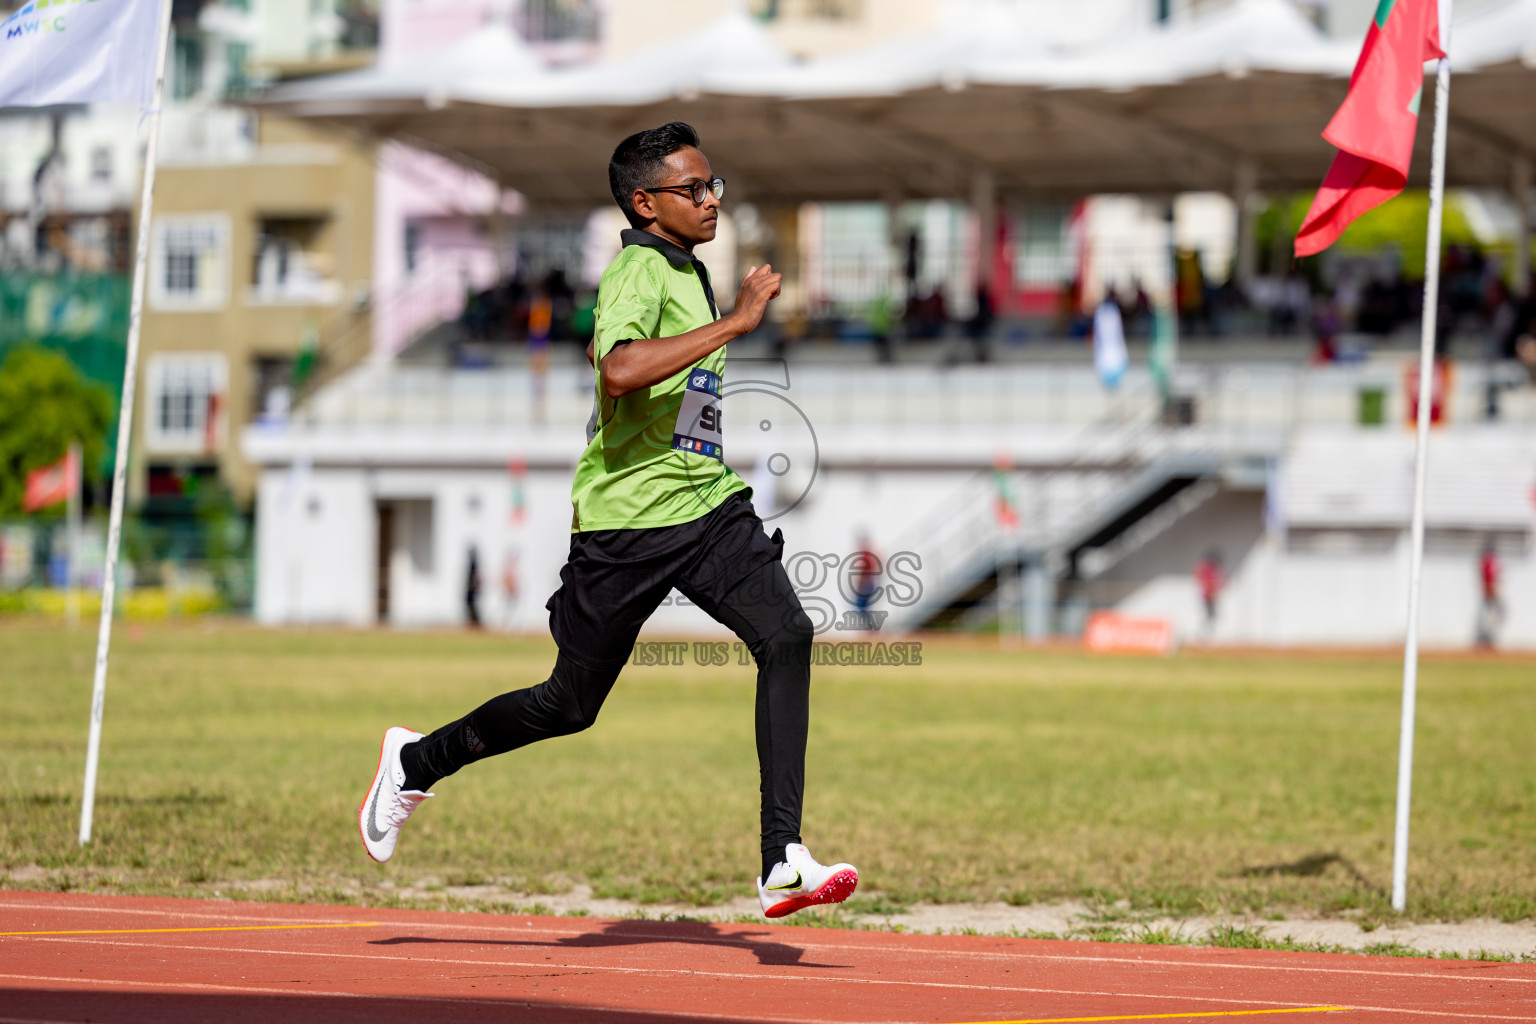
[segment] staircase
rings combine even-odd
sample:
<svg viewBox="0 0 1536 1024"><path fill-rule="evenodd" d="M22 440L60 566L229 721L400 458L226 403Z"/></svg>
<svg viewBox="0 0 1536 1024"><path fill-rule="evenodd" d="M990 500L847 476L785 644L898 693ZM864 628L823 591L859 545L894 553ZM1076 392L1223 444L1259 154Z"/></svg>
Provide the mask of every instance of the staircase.
<svg viewBox="0 0 1536 1024"><path fill-rule="evenodd" d="M996 614L999 582L1008 590L1027 573L1046 573L1050 592L1061 582L1096 575L1141 548L1213 498L1221 487L1224 457L1187 432L1161 426L1154 415L1156 402L1150 402L1135 415L1087 429L1071 447L1074 455L1060 464L1042 469L977 472L890 548L919 555L922 591L911 606L893 609L889 626L897 630L980 627ZM997 472L1003 472L1016 502L1016 521L1010 526L999 517Z"/></svg>

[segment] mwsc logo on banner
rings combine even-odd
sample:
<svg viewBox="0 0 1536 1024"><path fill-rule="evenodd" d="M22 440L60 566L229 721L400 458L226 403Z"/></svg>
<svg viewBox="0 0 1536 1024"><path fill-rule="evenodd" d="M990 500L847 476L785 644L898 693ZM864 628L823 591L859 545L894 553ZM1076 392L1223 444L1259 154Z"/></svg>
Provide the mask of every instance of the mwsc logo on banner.
<svg viewBox="0 0 1536 1024"><path fill-rule="evenodd" d="M109 0L52 0L39 0L15 12L0 25L4 30L4 40L36 34L63 33L67 26L67 7L73 4L93 4L107 2Z"/></svg>

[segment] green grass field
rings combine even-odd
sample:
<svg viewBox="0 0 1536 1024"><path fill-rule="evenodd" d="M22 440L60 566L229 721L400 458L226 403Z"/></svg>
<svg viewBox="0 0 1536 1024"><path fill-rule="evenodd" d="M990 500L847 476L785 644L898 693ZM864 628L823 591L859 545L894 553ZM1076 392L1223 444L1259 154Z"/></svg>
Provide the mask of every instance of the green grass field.
<svg viewBox="0 0 1536 1024"><path fill-rule="evenodd" d="M747 892L756 870L756 768L752 736L752 669L629 667L593 730L479 764L447 780L408 827L393 863L379 868L363 855L355 811L374 769L380 732L392 723L431 729L496 692L542 680L553 658L552 644L483 636L265 631L231 622L119 629L108 696L95 842L84 852L75 844L94 634L13 618L0 624L0 884L198 896L241 881L276 880L270 895L387 903L394 885L432 877L455 885L493 879L519 892L554 892L585 881L600 895L706 904ZM1099 658L1066 651L1002 651L984 641L928 641L922 666L816 669L804 834L814 853L858 863L865 893L888 902L1074 898L1176 915L1213 912L1387 915L1400 667L1385 657L1184 654L1170 659ZM1536 665L1527 660L1431 659L1422 669L1409 912L1414 918L1530 918L1536 910Z"/></svg>

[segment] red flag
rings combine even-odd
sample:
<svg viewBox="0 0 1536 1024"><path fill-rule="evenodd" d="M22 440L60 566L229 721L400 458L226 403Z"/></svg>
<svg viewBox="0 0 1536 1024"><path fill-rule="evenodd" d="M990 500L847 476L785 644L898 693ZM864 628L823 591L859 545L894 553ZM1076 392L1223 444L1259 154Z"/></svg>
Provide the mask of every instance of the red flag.
<svg viewBox="0 0 1536 1024"><path fill-rule="evenodd" d="M1406 185L1422 93L1424 61L1444 56L1439 37L1438 0L1380 0L1353 73L1346 98L1322 135L1339 150L1294 241L1296 257L1314 254L1331 245L1355 218L1400 193Z"/></svg>
<svg viewBox="0 0 1536 1024"><path fill-rule="evenodd" d="M55 463L33 470L27 474L23 502L24 511L31 512L68 500L72 487L72 483L78 472L73 453L69 452Z"/></svg>

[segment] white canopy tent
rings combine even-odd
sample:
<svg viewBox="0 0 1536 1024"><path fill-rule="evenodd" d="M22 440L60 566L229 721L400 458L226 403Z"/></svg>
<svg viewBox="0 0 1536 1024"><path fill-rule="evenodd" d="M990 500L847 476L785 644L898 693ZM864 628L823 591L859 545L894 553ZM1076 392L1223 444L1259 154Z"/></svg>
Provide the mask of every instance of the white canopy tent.
<svg viewBox="0 0 1536 1024"><path fill-rule="evenodd" d="M452 94L459 101L496 107L562 108L646 106L673 100L690 101L704 95L721 93L719 80L735 72L756 75L775 82L792 72L795 62L756 21L735 13L651 48L612 59L553 73L537 78L466 83Z"/></svg>
<svg viewBox="0 0 1536 1024"><path fill-rule="evenodd" d="M1290 3L1280 0L1239 0L1204 16L1162 28L1151 28L1080 54L1043 62L980 60L972 62L969 72L971 82L998 85L1033 85L1055 88L1126 90L1171 84L1218 75L1237 80L1261 72L1338 76L1350 74L1359 44L1330 41Z"/></svg>
<svg viewBox="0 0 1536 1024"><path fill-rule="evenodd" d="M1482 153L1477 184L1512 187L1523 203L1528 201L1532 159L1536 157L1536 0L1515 0L1503 6L1486 10L1456 22L1450 51L1457 74L1450 115L1451 153L1448 171L1452 185L1466 180L1456 165L1469 148Z"/></svg>
<svg viewBox="0 0 1536 1024"><path fill-rule="evenodd" d="M732 67L711 80L718 93L788 99L844 99L879 96L896 96L932 88L962 89L969 84L972 66L984 61L1035 62L1047 60L1059 49L1062 33L1057 26L1045 25L1016 5L998 0L959 0L944 6L934 27L864 49L766 73L756 68Z"/></svg>
<svg viewBox="0 0 1536 1024"><path fill-rule="evenodd" d="M1459 70L1483 69L1519 63L1526 68L1536 68L1536 0L1514 0L1508 4L1483 10L1457 22L1454 28L1451 53L1453 65Z"/></svg>
<svg viewBox="0 0 1536 1024"><path fill-rule="evenodd" d="M544 72L525 58L476 62L451 53L403 67L282 85L259 102L270 111L327 119L446 152L493 171L536 204L599 204L607 200L606 159L618 137L675 117L698 126L717 170L730 180L733 198L767 202L968 196L981 180L1002 196L1065 198L1095 193L1173 194L1184 190L1314 189L1333 154L1319 134L1343 97L1358 45L1330 41L1285 0L1242 0L1199 17L1132 32L1084 52L1068 53L1051 40L1051 27L1027 20L1003 0L956 0L937 27L860 52L797 65L755 20L735 14L654 48L572 70ZM1458 78L1449 165L1450 184L1508 187L1522 159L1536 149L1535 0L1468 17L1457 29ZM486 29L478 46L514 51L505 29ZM1428 169L1427 156L1415 160L1416 176Z"/></svg>
<svg viewBox="0 0 1536 1024"><path fill-rule="evenodd" d="M548 75L538 55L507 25L493 21L443 48L414 55L393 65L382 65L280 85L267 93L269 102L284 103L289 96L300 97L307 117L366 117L422 107L440 108L447 103L451 92L489 82L533 81Z"/></svg>

